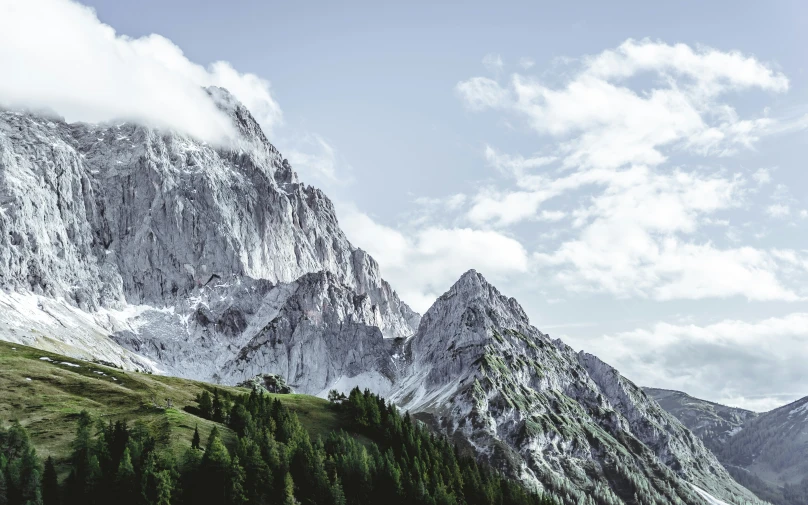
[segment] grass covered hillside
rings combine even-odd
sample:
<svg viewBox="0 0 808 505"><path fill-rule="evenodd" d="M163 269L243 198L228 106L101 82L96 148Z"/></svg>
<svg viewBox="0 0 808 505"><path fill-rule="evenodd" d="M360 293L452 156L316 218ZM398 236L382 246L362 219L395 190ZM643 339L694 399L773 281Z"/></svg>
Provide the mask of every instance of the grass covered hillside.
<svg viewBox="0 0 808 505"><path fill-rule="evenodd" d="M179 456L190 446L194 430L198 425L200 434L205 440L216 423L186 412L183 408L196 405L195 398L205 390L212 391L213 385L178 378L125 371L94 363L74 359L33 348L0 341L0 426L17 419L27 430L41 458L52 456L60 469L70 451L79 413L85 409L94 419L134 422L142 421L157 432L170 433L168 444L173 453ZM313 439L345 427L344 416L333 410L326 400L306 395L277 395L283 397L283 403L296 414ZM225 444L231 448L236 439L231 430L219 425ZM246 389L215 386L221 390L246 394Z"/></svg>
<svg viewBox="0 0 808 505"><path fill-rule="evenodd" d="M175 378L136 373L69 358L18 345L0 342L0 505L185 505L501 505L553 505L554 501L535 492L464 455L444 437L437 436L384 399L356 388L347 396L332 391L329 401L305 395L268 394L242 388L223 387Z"/></svg>

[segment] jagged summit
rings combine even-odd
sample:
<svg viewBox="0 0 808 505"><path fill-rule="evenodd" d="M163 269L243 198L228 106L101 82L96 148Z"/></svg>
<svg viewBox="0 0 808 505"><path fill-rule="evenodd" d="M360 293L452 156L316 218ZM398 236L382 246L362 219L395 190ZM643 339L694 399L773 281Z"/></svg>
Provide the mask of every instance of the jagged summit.
<svg viewBox="0 0 808 505"><path fill-rule="evenodd" d="M473 269L466 272L452 285L448 291L438 298L422 319L422 324L428 325L440 321L445 323L449 320L462 318L467 326L478 325L489 327L500 327L508 325L529 326L529 319L520 304L514 299L502 295L498 289L487 281L484 276Z"/></svg>
<svg viewBox="0 0 808 505"><path fill-rule="evenodd" d="M219 109L230 117L241 136L245 139L250 140L257 141L263 146L267 147L272 153L277 153L275 147L269 142L262 129L249 110L226 89L218 86L210 86L204 89Z"/></svg>

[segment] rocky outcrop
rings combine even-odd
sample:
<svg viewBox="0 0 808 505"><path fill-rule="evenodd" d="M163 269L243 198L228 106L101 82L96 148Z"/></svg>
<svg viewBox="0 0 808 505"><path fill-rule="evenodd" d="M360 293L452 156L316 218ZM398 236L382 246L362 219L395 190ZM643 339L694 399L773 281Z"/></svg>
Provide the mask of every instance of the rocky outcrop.
<svg viewBox="0 0 808 505"><path fill-rule="evenodd" d="M289 387L281 376L274 374L261 374L242 382L237 385L239 387L249 388L258 393L283 394L291 394L295 392Z"/></svg>
<svg viewBox="0 0 808 505"><path fill-rule="evenodd" d="M305 275L290 286L292 291L274 317L253 336L239 351L236 357L224 364L223 373L224 377L244 377L267 369L283 376L296 391L324 396L330 388L348 389L351 384L369 387L378 393L387 393L396 377L391 364L391 343L384 339L379 328L381 320L379 308L372 304L368 295L358 295L349 287L339 284L333 274L321 273Z"/></svg>

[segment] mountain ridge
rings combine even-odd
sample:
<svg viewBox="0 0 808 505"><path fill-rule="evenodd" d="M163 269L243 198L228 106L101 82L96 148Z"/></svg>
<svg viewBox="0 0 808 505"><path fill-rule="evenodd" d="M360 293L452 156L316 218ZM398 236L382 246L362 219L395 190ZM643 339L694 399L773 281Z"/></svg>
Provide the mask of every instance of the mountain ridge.
<svg viewBox="0 0 808 505"><path fill-rule="evenodd" d="M558 339L553 340L532 326L518 302L503 295L473 269L462 276L423 316L417 334L407 342L410 373L390 398L402 407L419 413L438 429L477 448L483 457L506 468L521 479L543 486L566 503L617 503L654 500L661 503L701 503L701 499L693 484L715 496L753 503L758 499L735 483L700 440L632 383L596 357L583 352L577 353ZM672 487L658 486L660 477Z"/></svg>
<svg viewBox="0 0 808 505"><path fill-rule="evenodd" d="M808 456L808 396L768 412L756 413L699 399L678 391L644 388L655 396L661 405L678 418L698 436L702 438L734 478L762 498L778 505L802 505L808 502L808 467L805 463Z"/></svg>

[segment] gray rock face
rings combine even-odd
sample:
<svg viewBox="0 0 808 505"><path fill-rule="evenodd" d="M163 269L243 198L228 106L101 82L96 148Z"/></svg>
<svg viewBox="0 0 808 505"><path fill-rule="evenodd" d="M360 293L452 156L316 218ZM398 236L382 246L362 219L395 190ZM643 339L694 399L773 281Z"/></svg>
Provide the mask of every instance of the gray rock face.
<svg viewBox="0 0 808 505"><path fill-rule="evenodd" d="M379 276L378 265L368 255L352 246L339 228L331 201L320 191L300 183L289 165L266 139L249 113L222 90L214 89L214 96L229 112L244 135L237 145L218 149L183 136L126 123L115 125L66 124L58 120L6 111L0 113L0 282L6 288L16 288L67 299L83 309L141 303L159 306L171 304L200 287L234 276L288 283L309 272L328 271L360 293L367 293L382 315L381 329L390 336L408 336L418 318Z"/></svg>
<svg viewBox="0 0 808 505"><path fill-rule="evenodd" d="M391 344L384 339L379 328L381 320L378 308L371 304L369 296L356 294L352 289L338 283L332 274L318 273L305 276L295 282L295 288L273 319L250 339L240 350L237 356L223 365L226 378L248 376L262 370L271 370L285 377L290 386L298 391L323 395L331 388L348 389L346 381L365 386L385 394L395 378L390 356Z"/></svg>
<svg viewBox="0 0 808 505"><path fill-rule="evenodd" d="M298 182L296 174L265 137L249 112L223 89L210 88L211 98L231 117L242 136L232 146L215 147L178 134L127 123L99 125L67 124L59 119L12 111L0 111L0 284L16 309L38 303L39 298L62 301L65 313L77 308L84 312L54 319L59 324L37 329L42 333L61 335L58 326L87 326L88 320L136 348L155 348L149 354L165 358L184 336L188 344L198 336L188 328L189 311L197 310L195 301L209 302L208 297L227 289L215 286L243 282L260 291L276 284L288 284L311 272L330 272L336 282L366 296L374 315L372 323L386 338L411 336L420 319L380 276L377 263L363 251L353 247L339 228L332 204L321 191ZM248 320L256 302L241 296L230 307L221 335L216 328L200 331L203 344L221 351L221 340L238 351L242 330L251 324ZM191 362L182 364L184 353L161 364L162 369L209 379L217 367ZM100 357L125 366L132 363L124 349L113 348ZM132 306L146 306L136 311L137 328L132 328ZM10 335L3 338L31 341L30 335ZM181 328L180 337L168 333Z"/></svg>
<svg viewBox="0 0 808 505"><path fill-rule="evenodd" d="M486 458L524 480L547 489L567 503L652 503L701 504L703 499L693 485L732 503L756 503L756 497L735 482L700 440L638 388L612 368L591 355L577 352L533 328L517 302L500 294L477 273L470 270L425 313L415 336L407 343L407 373L394 390L392 399L458 440L465 441Z"/></svg>

